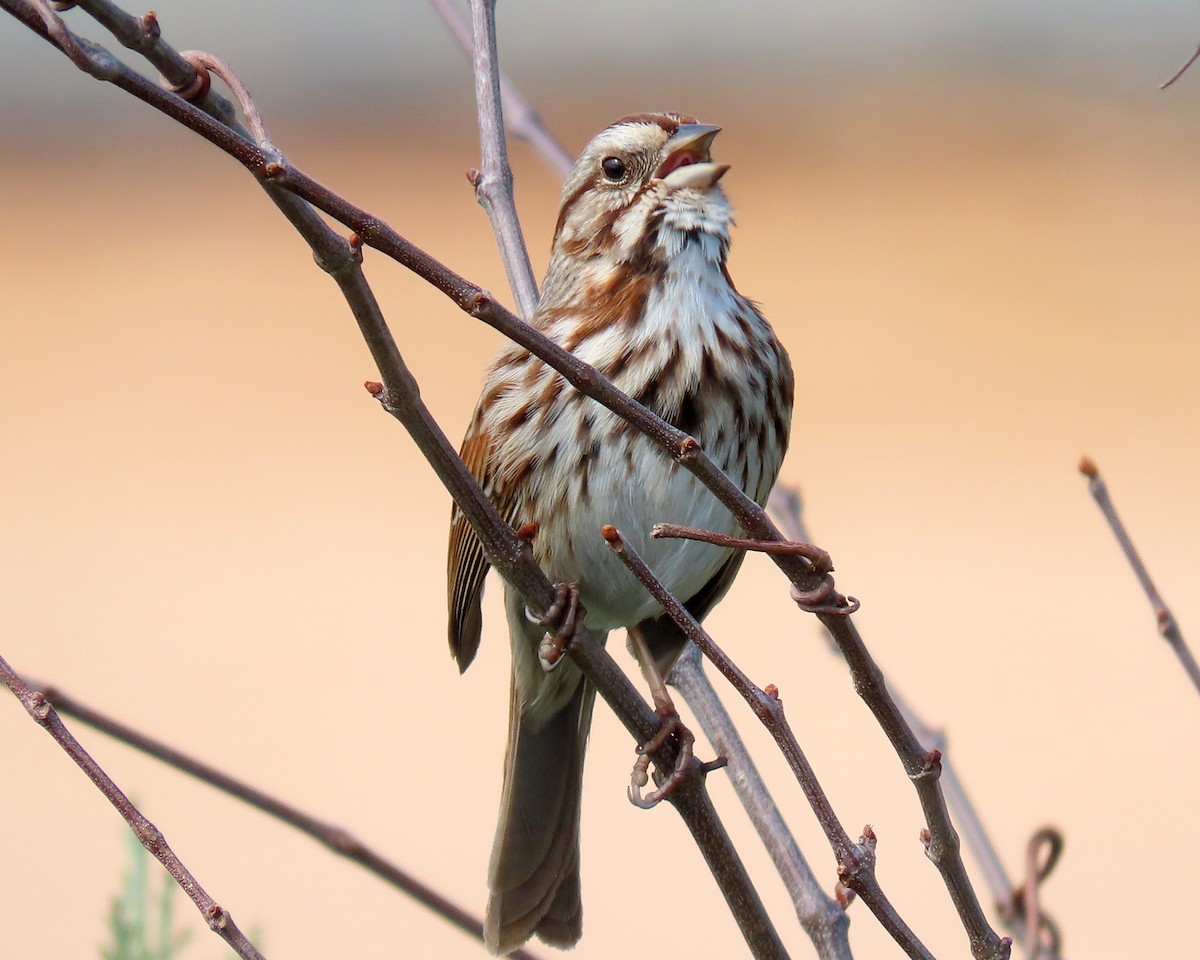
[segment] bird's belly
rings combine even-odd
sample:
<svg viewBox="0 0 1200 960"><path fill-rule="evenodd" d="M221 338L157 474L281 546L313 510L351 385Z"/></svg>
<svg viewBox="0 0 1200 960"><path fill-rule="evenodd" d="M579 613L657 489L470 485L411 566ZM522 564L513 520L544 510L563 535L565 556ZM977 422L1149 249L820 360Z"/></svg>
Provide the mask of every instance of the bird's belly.
<svg viewBox="0 0 1200 960"><path fill-rule="evenodd" d="M535 539L535 552L553 580L578 583L588 625L601 631L625 627L662 612L662 608L611 551L599 530L608 523L615 526L673 595L686 601L711 579L729 556L729 550L693 541L650 538L650 531L656 523L668 522L731 534L737 529L729 510L692 476L644 438L634 436L630 446L614 445L610 453L601 449L589 464L587 494L542 500L560 505L538 520L539 531Z"/></svg>

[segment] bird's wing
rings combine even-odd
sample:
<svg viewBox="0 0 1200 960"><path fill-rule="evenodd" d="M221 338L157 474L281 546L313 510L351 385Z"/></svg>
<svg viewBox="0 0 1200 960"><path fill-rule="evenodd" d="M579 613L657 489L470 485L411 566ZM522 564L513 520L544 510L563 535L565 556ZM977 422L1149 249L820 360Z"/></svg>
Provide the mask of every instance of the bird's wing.
<svg viewBox="0 0 1200 960"><path fill-rule="evenodd" d="M448 552L448 577L449 639L450 649L461 671L465 671L475 657L480 643L482 624L481 603L484 584L490 565L485 556L482 544L459 507L455 505L452 511ZM471 427L463 443L459 455L486 492L489 486L491 443L488 433Z"/></svg>

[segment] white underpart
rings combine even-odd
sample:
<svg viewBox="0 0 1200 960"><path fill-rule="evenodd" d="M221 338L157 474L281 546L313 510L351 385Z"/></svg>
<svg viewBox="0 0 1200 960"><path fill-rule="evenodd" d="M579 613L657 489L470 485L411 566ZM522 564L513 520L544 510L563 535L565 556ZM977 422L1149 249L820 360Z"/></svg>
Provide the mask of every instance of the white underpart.
<svg viewBox="0 0 1200 960"><path fill-rule="evenodd" d="M597 533L606 522L617 526L672 593L685 600L702 588L728 558L728 551L696 542L651 539L648 532L658 522L672 522L731 534L737 529L730 512L716 497L647 438L631 429L622 438L625 442L602 447L592 465L588 500L576 507L569 521L574 540L571 568L562 570L562 577L580 582L589 622L601 630L627 626L661 612L661 606L642 590ZM634 394L666 364L668 350L681 349L682 393L700 382L705 347L717 352L716 330L719 326L734 343L746 340L734 318L751 311L725 281L719 266L729 223L729 209L722 196L714 191L697 204L696 193L670 196L658 242L669 264L666 282L656 288L634 333L638 361L618 377L618 387ZM599 363L630 335L628 329L612 329L584 343L577 352L588 363ZM708 445L707 452L719 465L731 462L734 451L729 436L719 445ZM606 409L597 410L596 430L601 436L617 416ZM631 229L641 220L630 213ZM761 398L743 398L743 402L762 402Z"/></svg>

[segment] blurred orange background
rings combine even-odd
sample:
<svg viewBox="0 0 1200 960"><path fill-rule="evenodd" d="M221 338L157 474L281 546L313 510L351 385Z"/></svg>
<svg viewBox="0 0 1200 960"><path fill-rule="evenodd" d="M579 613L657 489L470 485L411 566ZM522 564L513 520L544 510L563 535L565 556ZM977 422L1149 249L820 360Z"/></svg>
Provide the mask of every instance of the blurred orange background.
<svg viewBox="0 0 1200 960"><path fill-rule="evenodd" d="M644 37L624 59L609 23L580 67L569 60L585 39L517 2L500 12L514 75L572 151L617 115L646 108L682 109L725 127L715 146L738 217L730 271L778 328L798 371L799 399L785 481L803 486L813 536L835 556L839 588L862 599L859 628L892 682L949 736L950 754L1014 876L1028 835L1045 822L1064 829L1067 852L1043 893L1074 957L1181 956L1189 942L1200 708L1074 467L1081 453L1095 457L1183 630L1200 635L1195 573L1200 536L1198 184L1196 112L1200 73L1158 93L1200 29L1165 7L1118 43L1139 5L1101 3L1068 53L1056 54L1055 34L961 30L921 43L922 29L859 28L825 8L776 25L762 3L745 13L626 15L625 29L680 30L658 60ZM336 289L251 179L221 153L117 91L89 81L11 20L1 18L0 212L8 239L0 265L0 430L6 454L0 480L0 651L15 667L346 827L470 909L482 911L505 731L507 642L493 583L481 660L460 679L445 648L443 560L448 498L405 434L361 388L376 373ZM301 71L307 40L282 25L159 8L169 40L222 53L244 72L277 143L294 162L498 295L506 288L488 225L461 173L478 162L469 75L428 8L365 6L400 22L372 51ZM269 956L483 956L480 946L306 838L73 722L75 732ZM884 889L936 956L966 956L966 943L936 872L920 851L920 809L899 765L811 618L798 615L774 566L753 557L710 629L755 680L780 686L792 722L848 830L875 825ZM127 863L122 822L12 698L0 697L4 841L0 909L7 956L98 957L108 905ZM744 956L736 927L675 814L634 810L623 797L633 746L610 713L596 712L583 827L586 933L574 956ZM365 267L426 400L456 442L499 339L404 270L368 250ZM798 790L748 711L728 698L819 876L832 888L835 863ZM709 782L793 956L814 955L730 791L718 775ZM513 147L519 201L536 270L544 268L557 201L556 179L523 147ZM852 906L851 938L859 957L900 955L862 905ZM195 958L223 950L184 906ZM360 11L340 43L368 42L372 20ZM943 5L908 3L934 24Z"/></svg>

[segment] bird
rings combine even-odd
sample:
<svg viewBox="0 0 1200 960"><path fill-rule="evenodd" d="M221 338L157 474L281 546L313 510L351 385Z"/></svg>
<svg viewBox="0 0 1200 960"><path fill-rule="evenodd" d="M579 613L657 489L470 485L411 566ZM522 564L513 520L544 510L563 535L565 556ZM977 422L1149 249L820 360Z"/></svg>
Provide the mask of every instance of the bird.
<svg viewBox="0 0 1200 960"><path fill-rule="evenodd" d="M732 218L720 181L730 167L711 161L711 143L721 128L674 111L626 115L590 140L564 182L548 268L532 325L668 422L696 439L712 459L756 502L764 505L780 470L789 437L795 381L787 353L756 304L737 292L727 268ZM622 628L640 631L664 675L686 643L682 633L607 547L599 529L614 524L665 585L701 619L729 590L744 554L706 543L650 538L654 523L669 522L730 534L739 532L730 511L661 448L610 410L580 393L542 360L513 343L494 358L459 455L508 523L531 530L533 556L554 583L574 585L587 629L601 635ZM512 653L508 738L498 826L490 861L484 944L495 954L509 953L534 936L553 947L570 947L581 937L580 826L583 762L596 692L568 657L548 672L537 655L546 628L532 619L519 592L505 583L505 607ZM460 671L465 671L478 651L482 627L481 599L489 563L464 514L452 510L448 555L449 644Z"/></svg>

